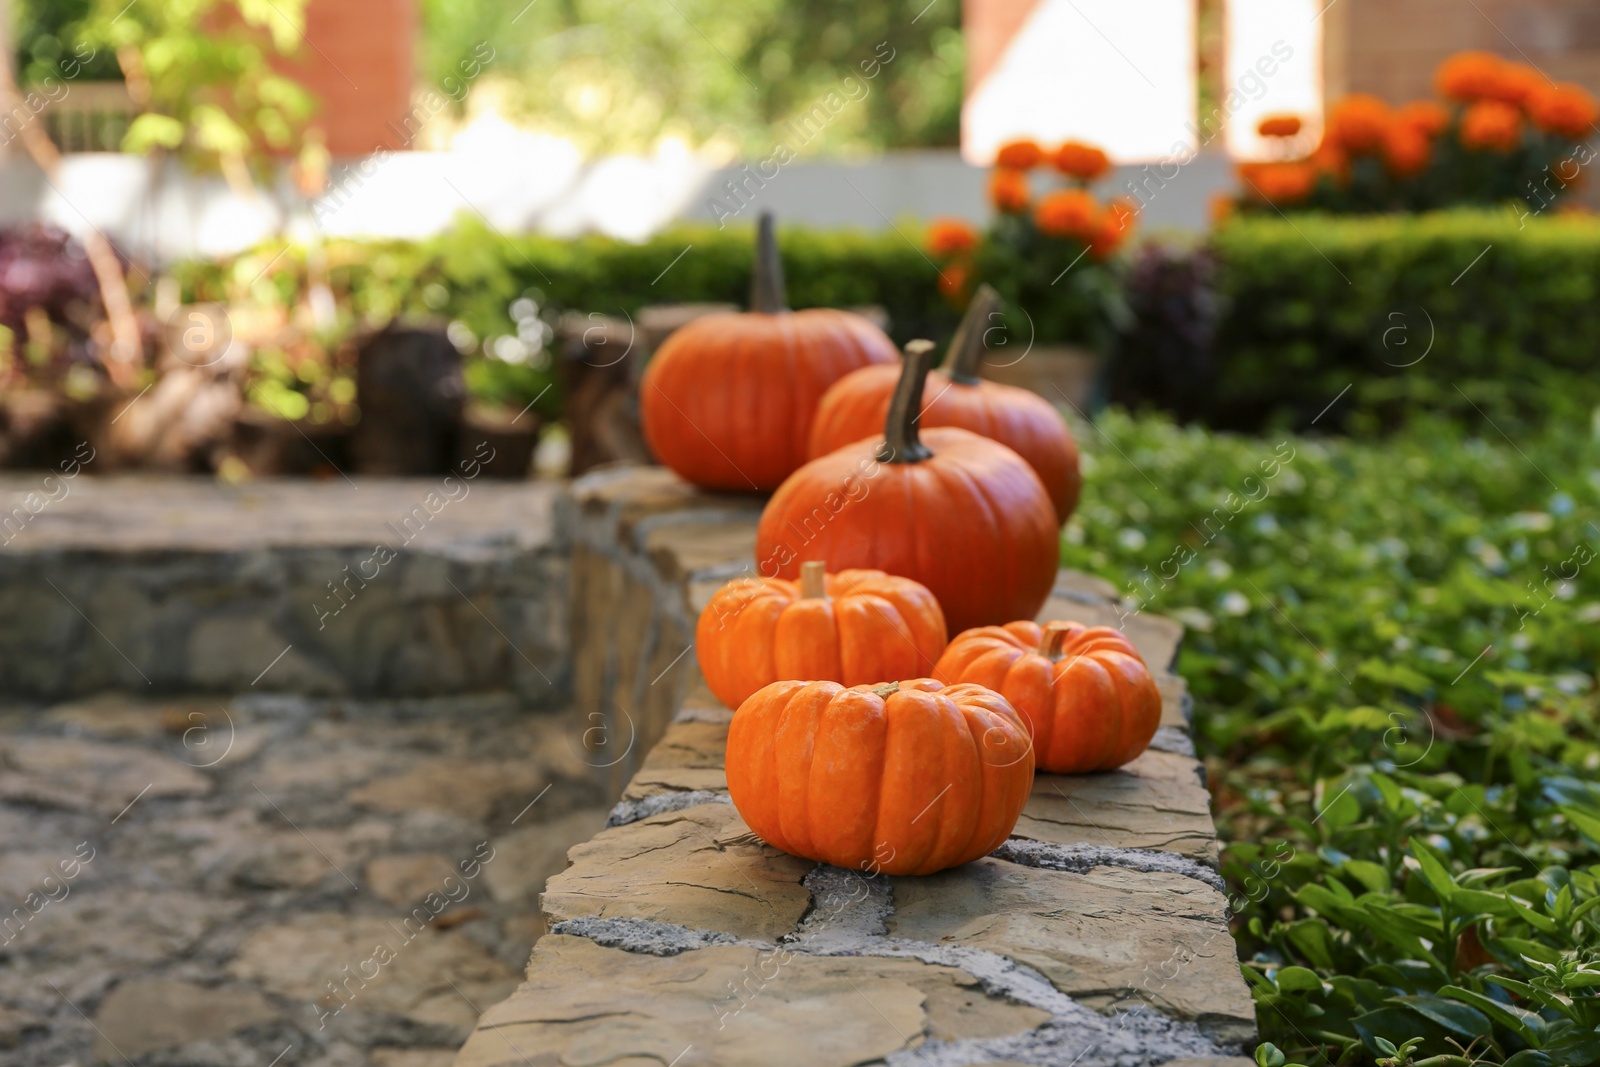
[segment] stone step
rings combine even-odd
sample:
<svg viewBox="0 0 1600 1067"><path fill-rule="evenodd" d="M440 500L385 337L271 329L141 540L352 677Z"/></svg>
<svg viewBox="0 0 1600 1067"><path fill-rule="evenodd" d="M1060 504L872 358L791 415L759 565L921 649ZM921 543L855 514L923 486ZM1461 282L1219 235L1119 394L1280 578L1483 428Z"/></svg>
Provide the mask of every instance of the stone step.
<svg viewBox="0 0 1600 1067"><path fill-rule="evenodd" d="M696 612L720 582L750 568L756 510L749 499L697 493L661 470L639 470L580 480L558 508L575 540L574 620L579 710L596 723L595 751L614 746L618 801L606 830L570 851L566 870L548 880L540 908L550 932L536 944L525 984L485 1014L456 1060L458 1067L523 1063L832 1064L1238 1065L1255 1036L1254 1008L1236 962L1203 774L1188 736L1189 698L1171 670L1183 631L1172 620L1121 612L1110 586L1066 571L1040 618L1122 625L1158 675L1165 708L1156 746L1119 772L1082 776L1040 775L1013 837L991 857L929 877L871 877L786 855L756 839L728 800L723 762L729 711L706 691L688 646Z"/></svg>
<svg viewBox="0 0 1600 1067"><path fill-rule="evenodd" d="M230 488L208 479L8 475L0 484L0 690L21 697L55 701L113 688L137 693L275 691L334 696L410 697L513 690L529 704L553 705L565 701L569 687L566 617L567 557L553 522L553 484L475 481L464 473L436 478L260 482Z"/></svg>

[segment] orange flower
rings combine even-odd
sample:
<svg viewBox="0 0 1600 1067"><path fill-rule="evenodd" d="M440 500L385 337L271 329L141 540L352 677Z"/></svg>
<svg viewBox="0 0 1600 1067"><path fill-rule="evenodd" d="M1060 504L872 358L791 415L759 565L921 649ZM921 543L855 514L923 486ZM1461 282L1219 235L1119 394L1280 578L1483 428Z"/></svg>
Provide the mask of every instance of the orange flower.
<svg viewBox="0 0 1600 1067"><path fill-rule="evenodd" d="M1427 135L1419 127L1403 122L1397 122L1391 125L1386 135L1383 152L1385 162L1389 171L1397 177L1405 178L1415 176L1426 170L1431 158L1431 144Z"/></svg>
<svg viewBox="0 0 1600 1067"><path fill-rule="evenodd" d="M1209 214L1212 227L1218 227L1229 221L1235 213L1235 201L1229 194L1219 192L1212 194L1209 203Z"/></svg>
<svg viewBox="0 0 1600 1067"><path fill-rule="evenodd" d="M1044 150L1033 140L1022 139L1003 144L997 152L996 165L1004 168L1025 171L1037 166L1044 160Z"/></svg>
<svg viewBox="0 0 1600 1067"><path fill-rule="evenodd" d="M1547 79L1539 71L1528 65L1510 62L1503 64L1499 81L1495 88L1493 98L1521 107L1526 107L1533 96L1549 84Z"/></svg>
<svg viewBox="0 0 1600 1067"><path fill-rule="evenodd" d="M1520 112L1510 104L1493 100L1483 100L1469 106L1462 118L1460 135L1463 145L1474 150L1508 153L1516 149L1521 140L1522 120Z"/></svg>
<svg viewBox="0 0 1600 1067"><path fill-rule="evenodd" d="M966 302L968 290L972 280L972 267L963 261L946 265L940 272L937 286L940 293L953 304L960 306Z"/></svg>
<svg viewBox="0 0 1600 1067"><path fill-rule="evenodd" d="M1089 241L1090 253L1098 259L1108 258L1132 232L1138 209L1136 202L1124 197L1118 197L1110 201Z"/></svg>
<svg viewBox="0 0 1600 1067"><path fill-rule="evenodd" d="M1307 161L1240 164L1240 176L1258 197L1276 205L1297 203L1308 198L1314 189L1318 174L1316 167Z"/></svg>
<svg viewBox="0 0 1600 1067"><path fill-rule="evenodd" d="M998 210L1009 213L1022 212L1027 206L1031 195L1026 175L1020 171L1002 168L996 168L990 175L988 189L990 200Z"/></svg>
<svg viewBox="0 0 1600 1067"><path fill-rule="evenodd" d="M1493 54L1479 51L1467 51L1451 56L1440 64L1435 73L1435 86L1441 94L1450 99L1467 103L1494 97L1499 90L1505 61Z"/></svg>
<svg viewBox="0 0 1600 1067"><path fill-rule="evenodd" d="M1092 195L1082 189L1067 189L1053 192L1042 198L1035 212L1035 222L1041 232L1052 237L1075 238L1088 242L1094 238L1100 225L1100 208Z"/></svg>
<svg viewBox="0 0 1600 1067"><path fill-rule="evenodd" d="M1260 135L1264 137L1283 138L1291 138L1296 136L1302 131L1302 120L1296 115L1274 115L1263 118L1259 123L1257 128Z"/></svg>
<svg viewBox="0 0 1600 1067"><path fill-rule="evenodd" d="M1396 122L1409 126L1430 137L1437 136L1448 127L1450 119L1449 113L1444 107L1433 101L1425 100L1411 101L1397 109L1394 117Z"/></svg>
<svg viewBox="0 0 1600 1067"><path fill-rule="evenodd" d="M1600 117L1600 104L1582 87L1572 83L1563 83L1555 86L1545 85L1530 95L1527 104L1529 114L1534 124L1542 130L1568 137L1583 137L1589 134Z"/></svg>
<svg viewBox="0 0 1600 1067"><path fill-rule="evenodd" d="M1383 101L1368 94L1350 94L1334 105L1328 117L1326 139L1351 154L1367 154L1381 150L1391 119L1390 107Z"/></svg>
<svg viewBox="0 0 1600 1067"><path fill-rule="evenodd" d="M948 257L971 251L977 244L978 236L976 230L964 220L952 218L938 218L929 223L926 233L926 244L930 254L937 257Z"/></svg>
<svg viewBox="0 0 1600 1067"><path fill-rule="evenodd" d="M1054 156L1054 166L1062 174L1089 182L1098 179L1110 169L1110 161L1104 152L1097 147L1079 142L1066 142L1059 147Z"/></svg>

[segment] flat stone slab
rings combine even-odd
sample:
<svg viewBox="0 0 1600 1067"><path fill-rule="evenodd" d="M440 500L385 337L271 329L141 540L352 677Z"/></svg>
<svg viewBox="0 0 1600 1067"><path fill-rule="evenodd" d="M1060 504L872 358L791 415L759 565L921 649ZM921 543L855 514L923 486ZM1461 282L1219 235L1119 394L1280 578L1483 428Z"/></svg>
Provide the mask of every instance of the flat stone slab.
<svg viewBox="0 0 1600 1067"><path fill-rule="evenodd" d="M568 852L570 867L550 879L540 901L547 925L579 917L649 919L744 937L771 940L793 933L811 901L800 880L817 864L787 855L757 840L730 804L705 804L653 816L606 830Z"/></svg>
<svg viewBox="0 0 1600 1067"><path fill-rule="evenodd" d="M928 877L894 879L893 912L887 919L888 934L928 942L986 948L1040 971L1058 989L1084 1004L1102 1008L1128 1008L1142 1001L1176 1018L1196 1021L1219 1040L1238 1042L1253 1036L1255 1015L1252 999L1238 976L1237 954L1224 917L1227 901L1218 889L1183 875L1099 866L1082 873L1034 869L988 858Z"/></svg>
<svg viewBox="0 0 1600 1067"><path fill-rule="evenodd" d="M726 777L723 765L727 733L727 716L718 716L718 721L678 721L671 724L662 738L651 751L624 792L624 799L637 799L675 791L726 791Z"/></svg>
<svg viewBox="0 0 1600 1067"><path fill-rule="evenodd" d="M811 957L756 946L716 945L665 958L600 947L587 939L553 934L538 942L529 969L530 977L509 1000L489 1010L456 1060L457 1067L508 1067L525 1064L672 1063L680 1065L768 1064L838 1067L884 1061L906 1052L905 1063L940 1062L939 1052L1031 1033L1048 1019L1048 1013L986 992L979 981L960 968L901 958ZM1080 1062L1097 1067L1112 1061L1090 1053ZM1148 1058L1128 1059L1127 1064L1164 1062Z"/></svg>
<svg viewBox="0 0 1600 1067"><path fill-rule="evenodd" d="M1201 781L1202 765L1193 758L1150 749L1131 763L1113 772L1077 776L1036 774L1033 791L1014 832L1014 836L1064 845L1076 844L1172 852L1214 866L1219 858L1208 794Z"/></svg>
<svg viewBox="0 0 1600 1067"><path fill-rule="evenodd" d="M413 544L418 549L504 545L537 548L553 540L553 502L560 488L554 483L511 483L453 477L389 479L359 478L319 482L302 479L264 480L229 487L213 479L139 475L83 476L62 482L52 498L44 478L7 474L0 478L0 517L11 516L17 528L0 537L0 552L82 549L101 551L216 552L282 547L331 546L369 546L379 540L393 541L409 516L417 533ZM29 517L16 522L16 509ZM421 507L424 522L412 513Z"/></svg>

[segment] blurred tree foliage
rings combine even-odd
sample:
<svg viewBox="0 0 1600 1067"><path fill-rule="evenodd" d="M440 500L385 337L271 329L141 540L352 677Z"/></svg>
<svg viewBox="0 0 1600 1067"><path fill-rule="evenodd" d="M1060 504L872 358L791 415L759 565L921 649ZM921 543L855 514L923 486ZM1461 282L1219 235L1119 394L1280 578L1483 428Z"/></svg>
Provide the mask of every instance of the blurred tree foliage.
<svg viewBox="0 0 1600 1067"><path fill-rule="evenodd" d="M912 146L954 145L958 140L964 57L958 0L896 0L878 4L853 4L832 0L665 0L658 4L620 0L477 0L423 0L424 31L420 64L429 82L440 83L484 42L496 49L489 75L514 83L513 103L524 118L597 151L642 150L664 135L678 135L694 144L716 141L763 158L784 135L785 121L804 115L832 92L845 102L818 136L796 151L804 154Z"/></svg>
<svg viewBox="0 0 1600 1067"><path fill-rule="evenodd" d="M62 78L62 65L72 59L79 40L76 28L89 14L93 0L12 0L14 25L10 39L15 42L16 69L19 83L24 86L40 85L52 77ZM84 64L77 76L86 80L120 80L121 74L114 53L102 50Z"/></svg>
<svg viewBox="0 0 1600 1067"><path fill-rule="evenodd" d="M665 0L657 4L618 0L420 0L422 21L418 71L427 84L440 85L486 44L495 49L488 75L510 89L506 104L522 119L597 152L647 149L662 135L677 135L696 145L714 142L763 158L785 134L786 122L810 112L830 94L843 103L819 135L795 147L798 154L957 144L964 64L958 0L898 0L865 6L833 0ZM273 142L291 130L305 109L281 83L242 75L236 61L250 58L232 33L204 33L199 25L212 3L201 0L138 0L125 15L118 15L126 0L14 0L15 40L22 81L42 81L85 38L102 47L80 78L122 78L114 47L129 45L186 61L150 70L153 95L175 94L154 110L187 126L191 147L239 149L247 138ZM247 0L233 5L252 27L297 40L304 0L288 3ZM199 115L178 115L183 99L225 86L252 98L253 104L224 123L202 105ZM153 119L139 130L141 142L170 143L179 127ZM237 120L240 114L264 115L259 130ZM274 50L273 42L256 39L257 56Z"/></svg>
<svg viewBox="0 0 1600 1067"><path fill-rule="evenodd" d="M301 124L315 110L315 99L297 82L274 67L275 58L296 54L303 40L305 0L18 0L13 18L19 73L23 85L51 79L125 80L136 113L121 144L129 152L176 151L192 162L219 167L239 189L249 186L248 164L294 147Z"/></svg>

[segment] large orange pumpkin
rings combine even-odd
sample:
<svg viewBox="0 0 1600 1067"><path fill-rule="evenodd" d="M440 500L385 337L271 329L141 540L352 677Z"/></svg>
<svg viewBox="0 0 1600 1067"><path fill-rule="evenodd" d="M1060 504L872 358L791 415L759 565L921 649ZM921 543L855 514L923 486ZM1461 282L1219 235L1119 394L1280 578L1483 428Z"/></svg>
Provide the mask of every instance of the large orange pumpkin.
<svg viewBox="0 0 1600 1067"><path fill-rule="evenodd" d="M1058 567L1058 530L1054 509L1039 479L1027 462L1006 446L963 429L945 426L918 433L916 416L933 346L924 340L908 344L902 373L886 424L886 441L862 440L808 463L784 482L765 507L758 527L757 558L760 574L793 578L802 560L821 559L833 566L879 569L920 582L935 594L951 632L1037 614L1052 589Z"/></svg>
<svg viewBox="0 0 1600 1067"><path fill-rule="evenodd" d="M1028 724L1039 769L1056 773L1083 773L1112 770L1136 758L1148 747L1161 719L1161 696L1147 666L1123 633L1110 627L1088 627L1075 623L1051 623L1043 627L1028 620L978 628L956 636L935 668L935 677L949 684L968 683L989 687L1007 697Z"/></svg>
<svg viewBox="0 0 1600 1067"><path fill-rule="evenodd" d="M777 681L752 695L736 711L728 732L726 766L729 793L742 818L759 837L785 852L847 868L887 874L928 874L984 856L1005 842L1027 800L1033 781L1033 759L1025 729L1015 710L995 692L973 685L949 686L924 678L873 686L844 687L834 682Z"/></svg>
<svg viewBox="0 0 1600 1067"><path fill-rule="evenodd" d="M811 425L818 402L829 386L849 372L870 364L895 362L896 350L889 338L868 319L842 310L821 308L792 312L786 309L781 266L770 214L761 215L750 312L712 314L694 320L671 334L649 362L640 385L640 412L644 436L656 458L688 481L706 488L742 491L769 491L805 462Z"/></svg>
<svg viewBox="0 0 1600 1067"><path fill-rule="evenodd" d="M929 373L919 424L925 428L952 426L964 428L1007 445L1029 462L1051 496L1058 523L1065 524L1077 505L1082 485L1077 444L1063 417L1048 400L1026 389L982 380L976 372L984 349L984 335L1001 299L992 287L983 284L973 298L951 344L944 371ZM881 432L900 369L889 365L875 365L855 370L835 383L822 398L811 432L809 450L813 458Z"/></svg>
<svg viewBox="0 0 1600 1067"><path fill-rule="evenodd" d="M716 593L699 616L695 644L703 676L715 696L733 709L758 690L779 679L830 680L849 686L882 680L922 676L932 669L948 640L943 615L934 596L921 584L874 570L848 570L826 576L822 561L802 564L799 584L779 579L747 578L731 580Z"/></svg>

